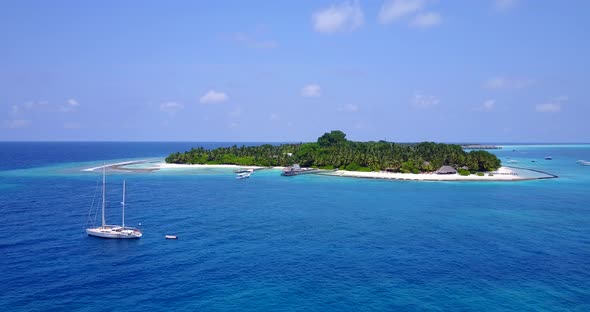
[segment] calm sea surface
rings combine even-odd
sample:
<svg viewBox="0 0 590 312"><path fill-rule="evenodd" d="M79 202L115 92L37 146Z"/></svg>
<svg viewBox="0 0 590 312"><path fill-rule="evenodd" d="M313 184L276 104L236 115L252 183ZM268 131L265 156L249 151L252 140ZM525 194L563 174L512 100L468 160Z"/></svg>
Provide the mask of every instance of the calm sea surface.
<svg viewBox="0 0 590 312"><path fill-rule="evenodd" d="M495 152L505 163L510 158L518 161L515 166L539 169L559 175L559 179L519 182L432 182L386 181L316 176L280 177L277 171L257 171L250 179L236 180L230 169L161 171L149 173L110 173L107 177L107 221L119 223L122 179L127 179L126 224L140 226L145 236L136 241L106 240L86 236L84 230L89 219L95 218L90 208L97 203L100 174L80 171L107 161L160 158L172 152L188 150L199 143L0 143L0 311L152 311L157 310L202 311L355 311L360 310L435 311L590 311L590 166L576 165L576 159L590 160L590 145L509 146ZM164 234L177 234L180 240L166 241ZM231 143L202 143L208 148Z"/></svg>

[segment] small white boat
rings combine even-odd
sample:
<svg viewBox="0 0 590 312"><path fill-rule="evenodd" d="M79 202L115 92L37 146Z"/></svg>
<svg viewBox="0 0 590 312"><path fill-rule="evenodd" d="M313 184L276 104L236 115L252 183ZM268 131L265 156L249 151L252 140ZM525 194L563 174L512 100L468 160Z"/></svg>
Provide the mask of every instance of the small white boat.
<svg viewBox="0 0 590 312"><path fill-rule="evenodd" d="M165 235L165 238L168 239L174 240L178 238L176 235Z"/></svg>
<svg viewBox="0 0 590 312"><path fill-rule="evenodd" d="M548 156L543 159L547 160L552 160L552 157Z"/></svg>
<svg viewBox="0 0 590 312"><path fill-rule="evenodd" d="M248 169L248 170L243 172L237 173L236 178L237 179L242 179L249 178L252 174L255 171L252 169Z"/></svg>
<svg viewBox="0 0 590 312"><path fill-rule="evenodd" d="M590 161L580 160L578 160L577 163L584 166L590 166Z"/></svg>
<svg viewBox="0 0 590 312"><path fill-rule="evenodd" d="M241 173L236 175L236 179L242 179L249 178L251 175L251 173Z"/></svg>

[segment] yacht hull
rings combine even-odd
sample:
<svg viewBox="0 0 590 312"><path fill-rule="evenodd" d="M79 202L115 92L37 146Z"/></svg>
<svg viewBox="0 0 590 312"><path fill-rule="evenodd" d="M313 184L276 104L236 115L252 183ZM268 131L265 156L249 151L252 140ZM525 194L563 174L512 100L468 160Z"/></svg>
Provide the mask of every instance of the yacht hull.
<svg viewBox="0 0 590 312"><path fill-rule="evenodd" d="M86 231L89 236L93 236L102 238L115 239L137 239L141 238L142 234L140 232L131 230L121 231L119 232L109 229L93 228L91 229L86 229Z"/></svg>

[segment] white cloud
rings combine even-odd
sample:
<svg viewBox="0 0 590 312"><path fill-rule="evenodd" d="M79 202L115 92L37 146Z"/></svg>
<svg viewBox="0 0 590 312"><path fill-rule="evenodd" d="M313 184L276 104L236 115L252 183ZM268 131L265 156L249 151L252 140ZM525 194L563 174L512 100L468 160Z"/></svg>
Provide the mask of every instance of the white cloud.
<svg viewBox="0 0 590 312"><path fill-rule="evenodd" d="M57 109L61 112L71 112L77 110L80 104L79 103L76 99L68 99L65 105L60 105Z"/></svg>
<svg viewBox="0 0 590 312"><path fill-rule="evenodd" d="M21 104L12 105L10 109L11 114L15 122L14 125L21 128L24 123L23 121L30 119L26 118L32 114L47 113L66 113L75 112L80 106L79 101L71 97L61 104L54 104L50 105L49 101L44 100L34 101L28 101Z"/></svg>
<svg viewBox="0 0 590 312"><path fill-rule="evenodd" d="M304 86L301 91L301 95L304 97L319 97L321 94L321 89L319 85L315 84L311 84Z"/></svg>
<svg viewBox="0 0 590 312"><path fill-rule="evenodd" d="M280 120L280 115L276 113L271 113L269 117L269 118L271 121L275 121Z"/></svg>
<svg viewBox="0 0 590 312"><path fill-rule="evenodd" d="M44 100L40 100L42 101L29 101L19 105L12 105L11 109L11 113L14 115L28 112L29 111L44 111L51 110L51 109L52 108L48 107L49 102Z"/></svg>
<svg viewBox="0 0 590 312"><path fill-rule="evenodd" d="M413 98L412 103L414 107L423 109L435 107L436 106L440 103L440 99L437 97L432 95L428 95L420 93L416 93Z"/></svg>
<svg viewBox="0 0 590 312"><path fill-rule="evenodd" d="M384 3L381 8L378 16L380 23L384 24L388 24L395 21L400 19L405 16L415 13L422 9L424 5L424 0L389 0Z"/></svg>
<svg viewBox="0 0 590 312"><path fill-rule="evenodd" d="M560 112L562 104L568 100L568 97L563 95L552 99L552 100L545 103L535 105L535 109L536 111L542 113L553 113Z"/></svg>
<svg viewBox="0 0 590 312"><path fill-rule="evenodd" d="M492 111L495 107L495 105L496 101L492 99L487 99L489 100L484 101L480 109L483 111Z"/></svg>
<svg viewBox="0 0 590 312"><path fill-rule="evenodd" d="M227 101L229 98L226 94L222 92L218 92L214 90L210 90L204 95L200 98L200 103L207 104L215 103L219 103Z"/></svg>
<svg viewBox="0 0 590 312"><path fill-rule="evenodd" d="M546 103L542 104L537 104L535 109L536 109L537 112L547 113L545 112L559 112L561 109L561 104L559 103Z"/></svg>
<svg viewBox="0 0 590 312"><path fill-rule="evenodd" d="M562 95L557 97L553 100L556 101L560 102L564 102L570 99L569 98L569 97L565 95Z"/></svg>
<svg viewBox="0 0 590 312"><path fill-rule="evenodd" d="M31 123L31 120L23 119L15 119L11 120L5 120L3 123L3 127L5 128L9 128L13 129L22 128L28 127Z"/></svg>
<svg viewBox="0 0 590 312"><path fill-rule="evenodd" d="M359 109L357 105L351 104L349 104L339 108L339 111L346 112L355 112Z"/></svg>
<svg viewBox="0 0 590 312"><path fill-rule="evenodd" d="M37 110L46 108L49 103L49 102L45 100L42 100L38 101L30 101L23 104L23 107L27 110Z"/></svg>
<svg viewBox="0 0 590 312"><path fill-rule="evenodd" d="M438 25L442 22L442 19L439 13L435 12L428 12L426 13L422 13L415 16L415 17L410 24L410 26L424 28L426 28Z"/></svg>
<svg viewBox="0 0 590 312"><path fill-rule="evenodd" d="M169 114L173 115L184 108L184 106L182 103L172 102L165 102L160 105L160 110Z"/></svg>
<svg viewBox="0 0 590 312"><path fill-rule="evenodd" d="M512 9L516 7L520 1L521 0L494 0L493 3L494 10L495 9L500 11L504 11Z"/></svg>
<svg viewBox="0 0 590 312"><path fill-rule="evenodd" d="M360 27L364 21L364 15L358 1L346 2L320 10L312 14L313 28L317 31L323 33L333 33L341 31L351 31Z"/></svg>
<svg viewBox="0 0 590 312"><path fill-rule="evenodd" d="M248 47L259 49L273 49L278 47L278 42L271 40L263 40L259 39L255 36L248 33L239 32L234 34L232 39L236 42Z"/></svg>
<svg viewBox="0 0 590 312"><path fill-rule="evenodd" d="M529 86L533 84L535 80L529 79L517 78L495 77L489 79L483 86L489 89L521 89Z"/></svg>

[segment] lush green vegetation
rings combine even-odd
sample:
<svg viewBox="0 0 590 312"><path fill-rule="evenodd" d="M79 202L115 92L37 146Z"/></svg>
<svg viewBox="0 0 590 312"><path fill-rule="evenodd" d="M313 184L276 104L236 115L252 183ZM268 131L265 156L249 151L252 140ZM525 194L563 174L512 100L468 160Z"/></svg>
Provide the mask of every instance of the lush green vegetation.
<svg viewBox="0 0 590 312"><path fill-rule="evenodd" d="M468 176L472 173L469 170L465 169L459 169L457 172L462 176Z"/></svg>
<svg viewBox="0 0 590 312"><path fill-rule="evenodd" d="M356 142L347 140L345 134L341 131L336 130L325 134L318 138L317 142L309 143L274 145L267 144L256 146L235 146L208 150L201 147L192 149L183 153L173 153L166 158L166 163L201 164L225 164L271 166L289 166L298 162L302 167L313 167L329 169L336 168L354 171L373 171L386 170L395 172L414 173L434 171L444 165L451 165L457 168L466 166L472 171L493 171L500 167L500 160L494 155L486 151L473 151L466 153L460 145L450 144L439 144L431 142L424 142L416 144L400 144L383 141L373 142Z"/></svg>

